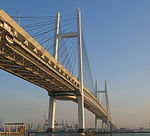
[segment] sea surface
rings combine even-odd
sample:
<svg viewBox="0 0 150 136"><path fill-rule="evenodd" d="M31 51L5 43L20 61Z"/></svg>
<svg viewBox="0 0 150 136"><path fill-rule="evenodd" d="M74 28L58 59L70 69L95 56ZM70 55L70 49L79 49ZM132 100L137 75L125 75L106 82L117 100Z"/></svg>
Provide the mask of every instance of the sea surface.
<svg viewBox="0 0 150 136"><path fill-rule="evenodd" d="M121 134L112 134L112 136L150 136L150 134L144 134L138 133L140 134L136 134L130 133L132 134L126 134L128 133L124 134L123 133ZM106 136L110 136L108 135L103 135Z"/></svg>
<svg viewBox="0 0 150 136"><path fill-rule="evenodd" d="M131 133L132 134L128 133L114 134L110 135L112 134L85 134L85 135L74 133L75 134L71 133L65 134L67 133L63 134L65 133L61 133L57 134L37 134L33 136L150 136L150 133L141 133L143 134L139 133L135 134Z"/></svg>

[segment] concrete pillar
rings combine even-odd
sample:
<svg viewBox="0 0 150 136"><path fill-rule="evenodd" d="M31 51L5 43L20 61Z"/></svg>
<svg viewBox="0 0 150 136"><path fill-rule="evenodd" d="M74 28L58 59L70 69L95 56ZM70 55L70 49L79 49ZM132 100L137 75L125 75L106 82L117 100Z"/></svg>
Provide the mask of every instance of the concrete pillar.
<svg viewBox="0 0 150 136"><path fill-rule="evenodd" d="M102 120L102 131L104 131L104 122Z"/></svg>
<svg viewBox="0 0 150 136"><path fill-rule="evenodd" d="M98 132L98 119L96 115L95 116L95 131Z"/></svg>
<svg viewBox="0 0 150 136"><path fill-rule="evenodd" d="M85 130L85 126L84 122L85 124L84 117L84 98L82 95L77 97L78 101L78 124L79 128L78 131L80 132L84 132Z"/></svg>
<svg viewBox="0 0 150 136"><path fill-rule="evenodd" d="M111 129L111 125L109 121L108 122L107 127L107 131L111 132L109 131L111 131L110 127Z"/></svg>
<svg viewBox="0 0 150 136"><path fill-rule="evenodd" d="M105 123L105 129L108 133L110 126L108 119L107 120Z"/></svg>
<svg viewBox="0 0 150 136"><path fill-rule="evenodd" d="M113 127L111 121L110 123L110 132L112 135L113 131Z"/></svg>
<svg viewBox="0 0 150 136"><path fill-rule="evenodd" d="M107 133L108 129L108 123L106 121L105 126L105 130Z"/></svg>
<svg viewBox="0 0 150 136"><path fill-rule="evenodd" d="M49 103L49 107L48 120L48 127L47 132L55 132L54 124L55 122L55 117L56 103L56 99L53 98L55 97L50 96Z"/></svg>
<svg viewBox="0 0 150 136"><path fill-rule="evenodd" d="M84 99L83 84L83 71L82 56L82 39L81 24L81 15L80 8L78 8L78 19L77 28L78 28L77 30L79 35L78 40L78 61L79 59L78 71L79 79L80 83L79 90L81 94L82 95L77 96L78 102L78 120L79 130L77 131L82 132L86 131L85 130L84 114Z"/></svg>
<svg viewBox="0 0 150 136"><path fill-rule="evenodd" d="M107 129L107 123L105 121L104 126L104 130L106 133Z"/></svg>

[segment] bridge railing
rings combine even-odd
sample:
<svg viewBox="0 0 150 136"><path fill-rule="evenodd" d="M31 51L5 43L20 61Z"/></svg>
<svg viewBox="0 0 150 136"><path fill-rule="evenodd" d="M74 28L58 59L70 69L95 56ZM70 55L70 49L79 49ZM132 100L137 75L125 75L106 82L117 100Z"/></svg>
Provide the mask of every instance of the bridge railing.
<svg viewBox="0 0 150 136"><path fill-rule="evenodd" d="M66 79L75 87L79 87L79 81L69 72L57 61L38 43L22 28L10 17L2 10L0 10L0 20L1 18L0 26L6 30L10 33L12 37L6 36L6 38L8 41L8 42L12 43L15 39L21 43L18 44L22 45L23 44L29 52L32 52L32 54L36 55L36 58L40 59L40 60L51 68L53 68L54 72L55 72L60 75L61 75L61 77Z"/></svg>

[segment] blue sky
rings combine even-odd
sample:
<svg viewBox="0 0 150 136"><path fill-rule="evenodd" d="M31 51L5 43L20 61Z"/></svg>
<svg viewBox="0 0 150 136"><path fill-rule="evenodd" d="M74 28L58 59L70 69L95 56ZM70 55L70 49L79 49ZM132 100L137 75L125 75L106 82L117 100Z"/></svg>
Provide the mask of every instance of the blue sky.
<svg viewBox="0 0 150 136"><path fill-rule="evenodd" d="M17 15L18 10L24 16L52 15L55 16L57 11L60 11L61 15L72 15L76 14L76 8L78 5L81 9L82 15L82 25L84 36L91 65L92 72L95 80L99 80L99 88L104 89L104 80L108 80L111 111L114 122L119 126L123 126L136 127L142 125L147 127L150 120L150 112L149 103L150 89L149 85L150 81L150 37L150 0L94 0L89 1L85 0L41 0L28 0L24 1L18 0L0 0L0 7L10 15ZM48 96L46 91L8 73L0 70L0 119L6 121L31 121L37 123L42 122L45 113L47 116L48 108ZM77 118L77 105L71 102L61 102L63 101L57 103L56 119L60 122L63 120L68 120L71 122L76 122ZM86 110L86 127L94 127L94 115Z"/></svg>

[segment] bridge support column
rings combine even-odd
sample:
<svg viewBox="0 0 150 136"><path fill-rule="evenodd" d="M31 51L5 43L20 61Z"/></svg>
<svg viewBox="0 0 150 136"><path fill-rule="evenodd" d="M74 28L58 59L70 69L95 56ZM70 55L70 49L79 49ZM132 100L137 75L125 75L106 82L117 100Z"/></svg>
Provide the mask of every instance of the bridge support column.
<svg viewBox="0 0 150 136"><path fill-rule="evenodd" d="M84 100L83 85L83 71L82 56L82 39L81 24L81 15L80 8L78 8L78 21L77 26L78 30L77 30L79 35L78 40L78 58L79 62L78 69L78 73L80 84L79 88L80 94L81 95L77 96L78 104L78 125L79 127L78 132L85 132L85 128L84 115Z"/></svg>
<svg viewBox="0 0 150 136"><path fill-rule="evenodd" d="M110 123L108 121L107 127L107 131L111 132L110 131Z"/></svg>
<svg viewBox="0 0 150 136"><path fill-rule="evenodd" d="M104 122L102 120L102 131L104 131Z"/></svg>
<svg viewBox="0 0 150 136"><path fill-rule="evenodd" d="M85 132L85 127L84 114L84 98L82 95L77 97L78 101L78 123L79 127L78 132Z"/></svg>
<svg viewBox="0 0 150 136"><path fill-rule="evenodd" d="M105 126L105 131L108 132L108 123L106 121Z"/></svg>
<svg viewBox="0 0 150 136"><path fill-rule="evenodd" d="M103 123L105 124L104 127L105 132L109 131L108 130L108 126L107 122Z"/></svg>
<svg viewBox="0 0 150 136"><path fill-rule="evenodd" d="M108 119L107 120L105 123L105 129L108 133L110 130L110 123Z"/></svg>
<svg viewBox="0 0 150 136"><path fill-rule="evenodd" d="M112 132L112 125L110 121L109 124L109 131Z"/></svg>
<svg viewBox="0 0 150 136"><path fill-rule="evenodd" d="M98 132L98 119L96 115L95 116L95 131Z"/></svg>
<svg viewBox="0 0 150 136"><path fill-rule="evenodd" d="M48 120L48 127L47 132L54 132L55 130L54 126L55 120L55 113L56 103L56 99L53 98L55 97L50 96L49 103L49 107Z"/></svg>

